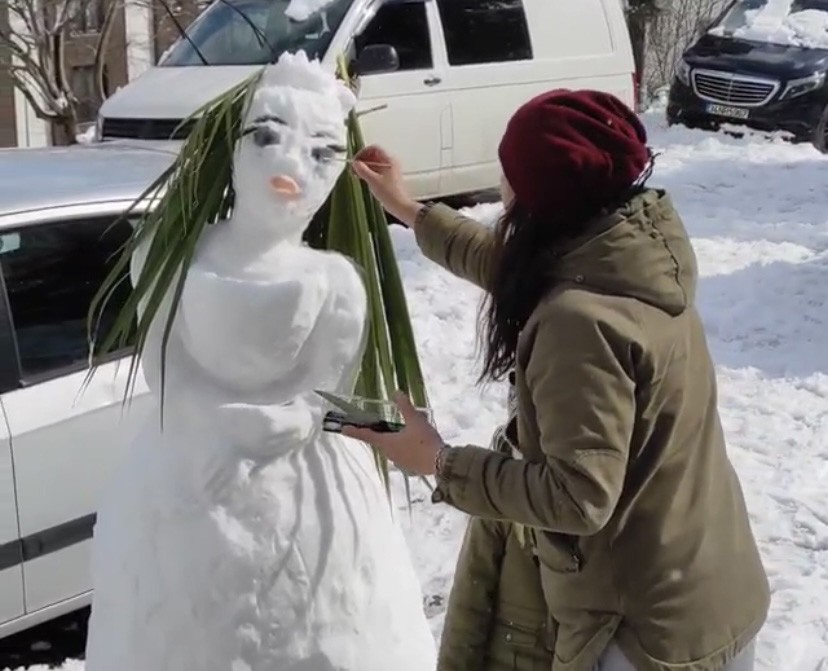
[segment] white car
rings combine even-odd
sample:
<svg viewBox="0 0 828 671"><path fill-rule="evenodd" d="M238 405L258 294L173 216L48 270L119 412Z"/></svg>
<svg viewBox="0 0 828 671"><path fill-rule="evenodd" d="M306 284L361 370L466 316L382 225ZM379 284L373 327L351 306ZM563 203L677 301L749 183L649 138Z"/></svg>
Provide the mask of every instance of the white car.
<svg viewBox="0 0 828 671"><path fill-rule="evenodd" d="M0 638L85 606L92 602L89 553L99 493L121 452L123 437L150 400L145 387L139 385L128 409L123 406L129 352L111 356L81 392L88 372L87 315L91 299L111 267L118 250L131 234L132 224L121 215L175 157L168 150L126 149L111 144L82 147L0 151L0 473ZM130 291L125 282L106 315L111 318Z"/></svg>
<svg viewBox="0 0 828 671"><path fill-rule="evenodd" d="M510 114L534 95L553 88L591 88L613 93L633 107L635 99L634 61L621 0L334 0L302 22L291 21L284 15L289 0L215 0L161 59L160 63L104 101L97 124L96 139L165 140L187 134L180 124L202 106L286 51L304 50L333 69L340 55L346 55L361 81L359 110L376 110L361 118L368 142L383 144L400 157L412 192L419 199L487 190L498 184L497 146Z"/></svg>

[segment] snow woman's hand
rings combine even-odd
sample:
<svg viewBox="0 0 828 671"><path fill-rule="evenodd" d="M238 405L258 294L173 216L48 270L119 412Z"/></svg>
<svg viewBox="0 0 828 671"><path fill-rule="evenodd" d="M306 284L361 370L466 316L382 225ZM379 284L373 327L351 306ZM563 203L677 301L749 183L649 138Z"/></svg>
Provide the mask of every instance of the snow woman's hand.
<svg viewBox="0 0 828 671"><path fill-rule="evenodd" d="M215 410L222 431L239 452L252 458L269 460L301 447L308 443L318 431L317 422L310 406L303 400L297 399L290 404L271 406L263 406L240 403L225 404Z"/></svg>
<svg viewBox="0 0 828 671"><path fill-rule="evenodd" d="M445 446L439 433L429 422L426 414L416 409L407 395L403 392L397 392L394 400L404 419L405 428L395 433L379 433L369 430L347 426L342 429L343 435L368 443L379 450L393 463L404 472L410 475L427 476L435 474L437 453Z"/></svg>

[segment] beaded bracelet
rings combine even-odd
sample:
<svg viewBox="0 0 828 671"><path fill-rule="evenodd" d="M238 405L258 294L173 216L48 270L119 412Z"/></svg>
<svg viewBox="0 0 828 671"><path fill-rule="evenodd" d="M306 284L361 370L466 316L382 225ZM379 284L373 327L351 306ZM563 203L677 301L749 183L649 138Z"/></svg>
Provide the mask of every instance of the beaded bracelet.
<svg viewBox="0 0 828 671"><path fill-rule="evenodd" d="M439 478L442 474L442 470L445 464L445 458L447 455L450 446L443 445L437 452L435 456L435 475Z"/></svg>

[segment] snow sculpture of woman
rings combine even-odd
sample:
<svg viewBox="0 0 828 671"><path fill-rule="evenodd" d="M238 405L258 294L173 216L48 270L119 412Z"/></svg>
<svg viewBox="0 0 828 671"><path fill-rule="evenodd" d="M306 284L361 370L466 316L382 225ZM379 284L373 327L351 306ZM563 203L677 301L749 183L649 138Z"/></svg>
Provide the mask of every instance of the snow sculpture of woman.
<svg viewBox="0 0 828 671"><path fill-rule="evenodd" d="M366 296L358 270L343 256L309 249L299 241L313 214L324 202L345 165L345 117L355 102L352 93L319 65L302 55L284 55L264 75L247 112L245 131L234 156L235 206L231 218L205 230L191 264L166 349L163 425L157 408L135 440L99 512L93 551L94 598L87 651L86 671L426 671L435 667L434 642L423 612L420 590L399 528L395 525L370 451L362 444L320 431L323 411L313 389L350 393L358 369L366 320ZM144 349L142 367L152 393L160 398L162 344L165 319L156 319ZM140 252L133 257L133 282L142 263Z"/></svg>

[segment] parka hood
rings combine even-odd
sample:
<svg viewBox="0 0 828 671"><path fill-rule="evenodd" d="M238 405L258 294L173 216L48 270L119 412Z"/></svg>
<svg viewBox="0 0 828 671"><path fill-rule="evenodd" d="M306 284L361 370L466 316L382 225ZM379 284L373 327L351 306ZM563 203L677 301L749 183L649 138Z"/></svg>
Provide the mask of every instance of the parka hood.
<svg viewBox="0 0 828 671"><path fill-rule="evenodd" d="M618 210L595 221L582 236L558 252L552 276L555 281L570 281L599 292L635 298L674 316L682 313L694 303L697 283L697 267L695 255L683 224L668 195L660 190L647 190L634 197Z"/></svg>

